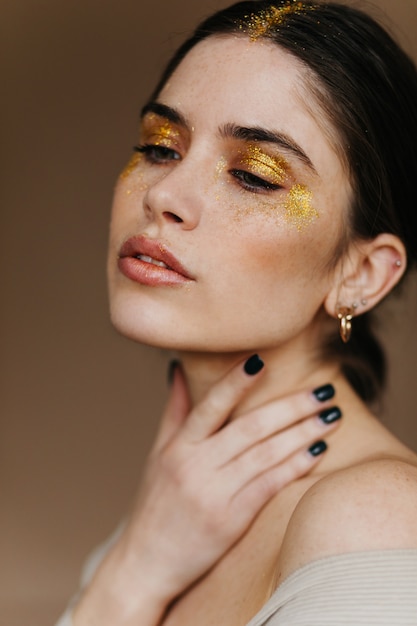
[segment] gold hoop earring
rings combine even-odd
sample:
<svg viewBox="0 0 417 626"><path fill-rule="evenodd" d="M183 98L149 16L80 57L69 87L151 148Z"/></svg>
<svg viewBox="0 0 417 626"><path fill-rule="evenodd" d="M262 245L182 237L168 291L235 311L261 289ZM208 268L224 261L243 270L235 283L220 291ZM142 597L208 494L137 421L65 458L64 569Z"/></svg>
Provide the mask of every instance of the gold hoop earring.
<svg viewBox="0 0 417 626"><path fill-rule="evenodd" d="M338 313L339 325L339 330L340 336L343 342L347 343L351 337L353 312L351 307L339 307Z"/></svg>

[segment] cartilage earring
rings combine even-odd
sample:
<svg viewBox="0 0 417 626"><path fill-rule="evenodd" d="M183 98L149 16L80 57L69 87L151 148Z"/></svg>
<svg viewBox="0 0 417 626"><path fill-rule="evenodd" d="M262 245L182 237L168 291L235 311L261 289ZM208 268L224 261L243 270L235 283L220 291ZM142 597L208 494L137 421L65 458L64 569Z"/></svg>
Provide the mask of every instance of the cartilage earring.
<svg viewBox="0 0 417 626"><path fill-rule="evenodd" d="M341 339L346 344L349 340L351 335L352 325L353 312L351 307L342 306L338 308L339 330Z"/></svg>

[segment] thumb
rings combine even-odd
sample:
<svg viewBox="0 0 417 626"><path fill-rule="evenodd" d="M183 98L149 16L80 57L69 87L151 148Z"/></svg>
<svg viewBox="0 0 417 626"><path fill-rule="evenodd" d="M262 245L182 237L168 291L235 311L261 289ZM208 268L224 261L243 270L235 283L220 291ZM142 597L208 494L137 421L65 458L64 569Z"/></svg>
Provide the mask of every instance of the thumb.
<svg viewBox="0 0 417 626"><path fill-rule="evenodd" d="M157 450L163 448L179 429L184 422L191 409L191 403L185 377L180 363L176 362L172 369L172 381L168 398L162 417L159 429L157 435L154 449Z"/></svg>

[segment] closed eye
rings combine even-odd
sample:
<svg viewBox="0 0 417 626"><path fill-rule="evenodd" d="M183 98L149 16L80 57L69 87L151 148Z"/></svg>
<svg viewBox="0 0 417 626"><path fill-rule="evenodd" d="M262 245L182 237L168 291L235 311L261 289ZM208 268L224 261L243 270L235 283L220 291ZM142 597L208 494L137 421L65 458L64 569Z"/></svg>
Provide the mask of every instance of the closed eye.
<svg viewBox="0 0 417 626"><path fill-rule="evenodd" d="M164 164L176 160L182 159L178 152L172 149L162 145L152 144L144 144L140 145L134 146L134 151L144 154L147 161L152 164Z"/></svg>
<svg viewBox="0 0 417 626"><path fill-rule="evenodd" d="M282 186L268 181L253 174L244 170L237 169L233 169L229 172L234 178L238 180L242 187L247 190L252 192L259 193L263 191L274 191L282 188Z"/></svg>

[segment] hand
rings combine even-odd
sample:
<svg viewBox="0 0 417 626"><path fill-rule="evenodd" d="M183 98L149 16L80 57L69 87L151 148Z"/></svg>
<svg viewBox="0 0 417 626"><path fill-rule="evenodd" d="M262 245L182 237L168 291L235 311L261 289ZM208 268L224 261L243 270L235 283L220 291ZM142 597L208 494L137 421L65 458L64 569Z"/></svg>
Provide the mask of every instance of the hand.
<svg viewBox="0 0 417 626"><path fill-rule="evenodd" d="M180 366L175 369L170 395L155 444L151 452L136 504L125 530L93 584L103 592L106 585L112 585L111 594L122 612L99 624L132 624L140 617L142 624L157 624L160 616L171 601L212 567L244 533L264 505L284 486L310 471L319 458L308 451L315 442L337 425L337 421L328 424L317 416L329 404L327 396L324 403L310 390L293 394L241 415L235 421L228 421L235 407L262 374L261 370L249 375L241 364L234 368L210 390L205 399L191 410L185 381ZM144 603L153 604L155 620L144 621ZM257 356L248 360L256 371ZM88 622L76 621L76 626L86 623L98 624L99 620Z"/></svg>

